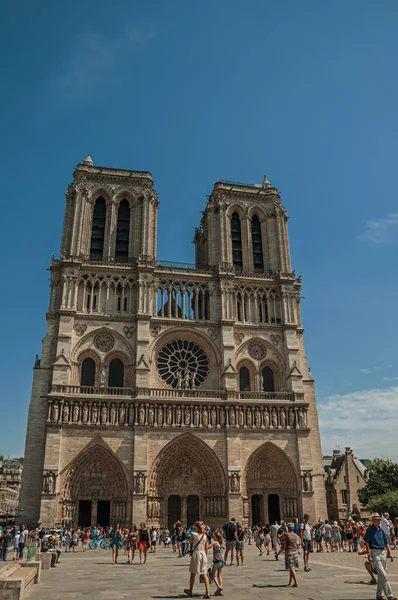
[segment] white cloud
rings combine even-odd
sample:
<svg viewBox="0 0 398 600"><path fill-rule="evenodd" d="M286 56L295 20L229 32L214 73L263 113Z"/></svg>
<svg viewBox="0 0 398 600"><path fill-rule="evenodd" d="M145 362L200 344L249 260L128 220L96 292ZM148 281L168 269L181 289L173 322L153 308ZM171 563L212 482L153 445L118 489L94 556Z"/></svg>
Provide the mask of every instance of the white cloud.
<svg viewBox="0 0 398 600"><path fill-rule="evenodd" d="M383 457L398 461L398 446L396 442L396 424L398 420L398 386L382 389L376 389L359 391L342 395L333 395L318 403L323 451L329 453L337 446L343 447L350 446L358 457L365 458Z"/></svg>
<svg viewBox="0 0 398 600"><path fill-rule="evenodd" d="M371 370L367 369L361 369L360 371L361 373L365 373L366 374L371 373Z"/></svg>
<svg viewBox="0 0 398 600"><path fill-rule="evenodd" d="M383 382L385 382L398 381L398 377L384 377L380 380Z"/></svg>
<svg viewBox="0 0 398 600"><path fill-rule="evenodd" d="M365 241L369 241L376 244L387 243L393 242L396 238L394 228L398 226L398 213L391 213L386 217L373 219L366 222L364 232L357 238Z"/></svg>

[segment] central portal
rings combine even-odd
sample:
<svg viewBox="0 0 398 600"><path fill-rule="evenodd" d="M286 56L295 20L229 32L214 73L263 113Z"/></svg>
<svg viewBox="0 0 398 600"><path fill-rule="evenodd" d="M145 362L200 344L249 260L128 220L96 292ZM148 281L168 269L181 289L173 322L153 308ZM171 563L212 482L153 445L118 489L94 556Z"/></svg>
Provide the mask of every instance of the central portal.
<svg viewBox="0 0 398 600"><path fill-rule="evenodd" d="M106 527L110 525L110 501L104 500L100 500L99 502L98 500L97 517L97 525L101 525L102 527Z"/></svg>
<svg viewBox="0 0 398 600"><path fill-rule="evenodd" d="M187 497L187 526L189 527L199 520L200 516L199 501L199 496L195 495L191 495Z"/></svg>
<svg viewBox="0 0 398 600"><path fill-rule="evenodd" d="M171 495L168 499L168 527L171 532L173 526L177 521L181 520L181 497L177 495Z"/></svg>
<svg viewBox="0 0 398 600"><path fill-rule="evenodd" d="M92 500L79 500L78 521L78 526L87 527L91 526Z"/></svg>

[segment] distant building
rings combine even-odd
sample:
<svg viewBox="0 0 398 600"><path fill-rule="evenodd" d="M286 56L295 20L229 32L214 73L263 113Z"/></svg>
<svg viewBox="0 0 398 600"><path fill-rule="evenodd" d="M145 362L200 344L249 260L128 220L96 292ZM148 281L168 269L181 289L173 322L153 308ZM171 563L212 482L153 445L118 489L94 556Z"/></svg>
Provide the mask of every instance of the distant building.
<svg viewBox="0 0 398 600"><path fill-rule="evenodd" d="M0 481L0 517L9 514L14 515L19 502L19 488L11 486L5 481Z"/></svg>
<svg viewBox="0 0 398 600"><path fill-rule="evenodd" d="M6 459L2 456L0 456L0 481L6 481L8 487L17 488L19 495L19 491L21 484L21 480L23 465L23 458L8 458Z"/></svg>
<svg viewBox="0 0 398 600"><path fill-rule="evenodd" d="M351 516L355 521L359 518L366 518L369 513L367 506L361 505L358 495L358 491L366 485L368 478L368 472L367 468L363 462L353 455L353 450L347 446L344 453L339 450L334 450L332 456L323 456L323 462L325 473L325 482L328 517L330 521L341 519L345 520Z"/></svg>

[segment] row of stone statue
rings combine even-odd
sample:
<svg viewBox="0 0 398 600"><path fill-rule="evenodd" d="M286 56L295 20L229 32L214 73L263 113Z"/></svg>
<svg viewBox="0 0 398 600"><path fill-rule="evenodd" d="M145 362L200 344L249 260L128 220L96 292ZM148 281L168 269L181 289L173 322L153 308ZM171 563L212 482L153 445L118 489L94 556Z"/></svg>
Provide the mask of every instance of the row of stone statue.
<svg viewBox="0 0 398 600"><path fill-rule="evenodd" d="M287 515L293 518L297 516L298 515L297 506L297 499L293 498L285 498L283 501L283 507L284 515Z"/></svg>
<svg viewBox="0 0 398 600"><path fill-rule="evenodd" d="M308 428L307 409L303 407L290 407L255 405L249 406L241 405L237 406L203 405L174 405L134 403L117 403L49 400L47 422L57 424L130 426L135 425L154 426L222 427L277 428Z"/></svg>

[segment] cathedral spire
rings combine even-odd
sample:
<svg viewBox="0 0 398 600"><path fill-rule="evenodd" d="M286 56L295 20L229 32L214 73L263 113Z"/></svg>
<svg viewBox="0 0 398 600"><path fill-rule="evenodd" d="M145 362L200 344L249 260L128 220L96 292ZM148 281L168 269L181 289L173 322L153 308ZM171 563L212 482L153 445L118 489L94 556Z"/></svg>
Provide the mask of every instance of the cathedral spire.
<svg viewBox="0 0 398 600"><path fill-rule="evenodd" d="M87 156L83 161L83 164L90 165L88 166L93 166L94 164L90 154L89 152Z"/></svg>
<svg viewBox="0 0 398 600"><path fill-rule="evenodd" d="M266 175L264 175L264 178L262 183L262 187L265 188L270 188L272 187Z"/></svg>

